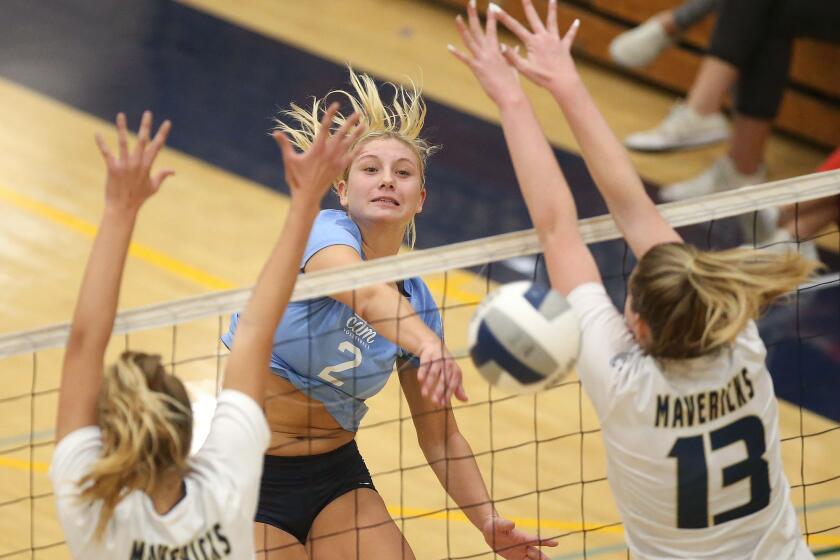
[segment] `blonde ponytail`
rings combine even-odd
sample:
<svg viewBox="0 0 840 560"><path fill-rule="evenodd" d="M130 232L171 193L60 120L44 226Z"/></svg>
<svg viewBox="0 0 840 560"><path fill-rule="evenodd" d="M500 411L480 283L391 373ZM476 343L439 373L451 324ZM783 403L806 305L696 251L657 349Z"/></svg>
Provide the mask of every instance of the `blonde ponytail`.
<svg viewBox="0 0 840 560"><path fill-rule="evenodd" d="M700 251L690 245L670 243L654 247L642 257L631 277L629 286L633 308L650 328L652 338L646 350L655 357L682 359L704 355L732 342L751 319L756 319L771 302L794 289L818 268L820 264L804 259L794 252L776 253L746 249L735 249L714 252Z"/></svg>
<svg viewBox="0 0 840 560"><path fill-rule="evenodd" d="M361 144L375 139L394 138L406 144L416 155L419 163L421 182L421 188L425 189L425 170L427 158L440 148L420 137L426 117L426 106L416 85L412 82L409 88L390 83L394 93L390 106L383 103L375 81L368 75L355 73L352 68L348 68L352 91L334 90L322 98L313 98L311 107L304 108L292 102L290 110L281 111L281 115L295 122L291 126L278 117L274 130L284 132L299 149L307 150L320 130L321 117L327 106L327 98L334 93L346 97L355 112L361 114L360 124L364 124L367 130L356 144ZM416 226L413 218L406 228L406 239L412 248L416 239ZM341 126L347 118L339 112L334 119L334 125ZM335 180L335 184L349 177L349 167Z"/></svg>
<svg viewBox="0 0 840 560"><path fill-rule="evenodd" d="M125 351L116 363L106 370L99 396L98 410L103 442L102 454L85 477L80 481L82 499L91 502L102 500L102 508L96 530L96 537L101 538L119 502L131 491L140 490L149 494L155 490L163 472L175 472L182 477L188 471L187 460L192 434L192 414L186 390L180 380L166 373L158 356Z"/></svg>

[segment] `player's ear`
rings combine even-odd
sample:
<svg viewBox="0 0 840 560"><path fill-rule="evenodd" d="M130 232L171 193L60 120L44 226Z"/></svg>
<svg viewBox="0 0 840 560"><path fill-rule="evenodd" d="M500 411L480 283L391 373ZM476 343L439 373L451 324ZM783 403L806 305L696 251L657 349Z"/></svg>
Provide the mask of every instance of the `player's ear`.
<svg viewBox="0 0 840 560"><path fill-rule="evenodd" d="M418 205L417 204L416 214L418 214L422 212L424 203L426 199L427 193L425 187L423 187L420 192L420 199Z"/></svg>
<svg viewBox="0 0 840 560"><path fill-rule="evenodd" d="M626 323L638 343L643 347L647 347L651 341L650 338L650 330L649 326L640 316L637 312L633 310L632 297L628 294L625 304L624 315Z"/></svg>
<svg viewBox="0 0 840 560"><path fill-rule="evenodd" d="M336 190L338 194L339 198L339 203L343 208L347 209L348 205L347 192L347 182L344 180L340 180L336 185Z"/></svg>
<svg viewBox="0 0 840 560"><path fill-rule="evenodd" d="M649 326L646 321L637 315L637 330L636 335L638 343L644 348L648 348L652 343L651 335L651 331Z"/></svg>

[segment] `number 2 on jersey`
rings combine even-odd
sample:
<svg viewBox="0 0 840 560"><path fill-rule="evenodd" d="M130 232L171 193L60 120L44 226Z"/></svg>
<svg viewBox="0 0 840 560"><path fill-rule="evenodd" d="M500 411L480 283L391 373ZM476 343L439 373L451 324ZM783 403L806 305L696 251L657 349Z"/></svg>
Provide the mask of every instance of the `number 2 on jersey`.
<svg viewBox="0 0 840 560"><path fill-rule="evenodd" d="M333 376L332 373L339 373L359 366L362 362L362 353L360 349L348 341L342 341L338 347L338 351L353 354L354 358L350 360L331 366L324 367L318 375L318 377L334 385L339 387L343 385L344 381Z"/></svg>
<svg viewBox="0 0 840 560"><path fill-rule="evenodd" d="M717 450L739 441L744 441L748 458L722 468L722 479L724 488L748 477L750 484L750 501L742 505L712 516L714 525L749 515L769 505L770 491L768 463L763 457L766 449L763 424L757 416L747 416L710 433L711 450ZM703 435L677 439L668 456L677 459L678 486L677 493L678 516L677 527L687 529L705 528L709 526L708 503L708 467L704 449Z"/></svg>

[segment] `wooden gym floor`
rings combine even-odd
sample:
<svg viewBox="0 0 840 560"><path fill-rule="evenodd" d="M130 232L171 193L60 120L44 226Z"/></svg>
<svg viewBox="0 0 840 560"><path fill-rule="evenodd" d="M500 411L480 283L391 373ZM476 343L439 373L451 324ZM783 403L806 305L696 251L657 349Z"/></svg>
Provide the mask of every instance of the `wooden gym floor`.
<svg viewBox="0 0 840 560"><path fill-rule="evenodd" d="M0 293L0 335L68 321L102 205L103 169L92 139L97 129L113 136L112 115L124 109L135 123L146 106L174 122L172 141L159 160L179 173L142 211L120 301L123 309L251 285L289 207L281 186L280 158L265 134L276 109L345 84L345 62L384 79L421 81L430 104L430 132L445 148L430 164L430 207L418 225L421 248L530 227L514 185L495 111L464 67L447 54L446 43L458 43L450 11L415 0L306 1L142 0L129 8L98 0L77 8L41 1L11 0L0 31L0 111ZM501 512L525 528L563 537L552 558L626 558L618 517L606 482L603 451L593 411L573 381L534 397L498 400L465 361L467 389L476 404L458 409L458 422L474 449ZM61 350L1 359L0 417L5 419L0 430L0 558L67 558L54 517L47 477ZM378 487L420 559L487 553L478 533L447 501L420 453L396 382L373 399L359 442ZM785 466L804 530L807 524L810 548L827 556L840 549L840 530L826 531L840 515L840 480L810 485L839 475L835 454L840 445L837 404L805 399L780 402ZM207 418L223 358L216 343L224 318L215 318L115 338L111 354L127 346L162 353L190 385L199 418ZM581 73L619 136L658 122L674 101L670 95L581 62ZM543 125L574 185L583 216L602 213L561 115L549 97L529 87ZM725 148L715 147L686 153L632 156L642 176L653 185L684 179L711 164ZM786 138L774 136L766 153L773 179L809 173L827 152ZM834 313L806 350L819 357L800 361L810 374L837 377L840 345ZM457 304L477 304L486 289L484 280L465 272L427 279L437 295ZM449 309L445 316L449 347L462 353L471 305ZM785 363L784 335L778 334L780 362ZM837 308L836 289L828 309Z"/></svg>

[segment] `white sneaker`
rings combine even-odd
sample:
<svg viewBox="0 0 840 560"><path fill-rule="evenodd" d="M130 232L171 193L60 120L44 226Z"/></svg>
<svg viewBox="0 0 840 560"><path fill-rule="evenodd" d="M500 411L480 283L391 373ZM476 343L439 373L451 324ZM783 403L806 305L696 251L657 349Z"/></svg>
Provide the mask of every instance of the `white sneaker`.
<svg viewBox="0 0 840 560"><path fill-rule="evenodd" d="M766 168L762 165L756 173L747 175L738 172L729 156L724 156L716 161L709 169L694 178L667 186L660 191L659 195L661 199L668 202L682 200L751 185L759 184L765 182L767 175Z"/></svg>
<svg viewBox="0 0 840 560"><path fill-rule="evenodd" d="M655 128L645 131L630 134L625 140L625 146L630 149L641 151L661 151L700 146L720 142L729 138L729 126L724 116L720 113L703 116L684 104L678 102L668 116Z"/></svg>
<svg viewBox="0 0 840 560"><path fill-rule="evenodd" d="M609 45L609 52L613 60L620 65L632 68L638 68L646 66L655 60L663 50L674 42L658 19L652 18L640 25L616 36Z"/></svg>

